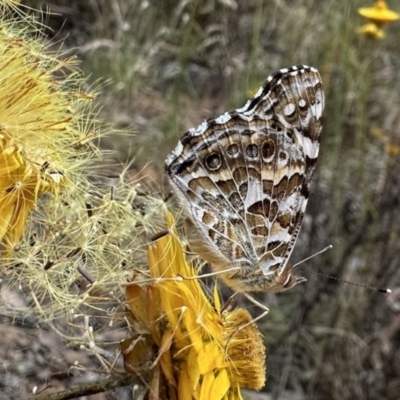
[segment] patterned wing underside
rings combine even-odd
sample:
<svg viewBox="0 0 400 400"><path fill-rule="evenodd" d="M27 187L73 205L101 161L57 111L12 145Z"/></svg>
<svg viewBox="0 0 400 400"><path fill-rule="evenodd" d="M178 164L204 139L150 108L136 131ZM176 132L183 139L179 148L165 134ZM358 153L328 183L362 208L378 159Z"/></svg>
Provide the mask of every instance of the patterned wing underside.
<svg viewBox="0 0 400 400"><path fill-rule="evenodd" d="M186 133L166 161L166 171L191 209L192 221L198 231L201 243L193 246L205 260L209 261L218 269L238 265L245 271L254 271L257 267L266 276L275 272L281 275L291 253L302 223L319 148L319 136L322 128L321 121L324 102L321 80L317 70L303 65L279 71L270 76L254 97L242 108L207 121Z"/></svg>

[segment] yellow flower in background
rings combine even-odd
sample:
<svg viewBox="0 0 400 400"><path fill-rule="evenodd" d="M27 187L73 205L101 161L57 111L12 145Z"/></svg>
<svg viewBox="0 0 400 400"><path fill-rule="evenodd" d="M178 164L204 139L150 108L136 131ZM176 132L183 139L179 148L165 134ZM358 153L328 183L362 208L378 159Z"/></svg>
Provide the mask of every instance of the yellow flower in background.
<svg viewBox="0 0 400 400"><path fill-rule="evenodd" d="M170 233L156 241L148 250L151 281L151 285L144 288L136 284L127 286L127 299L134 317L146 328L141 341L135 336L122 345L126 370L135 373L143 368L142 360L154 371L149 390L159 390L154 394L161 398L215 400L242 399L240 388L262 389L265 381L265 350L261 336L248 312L242 308L223 312L216 289L212 304L204 292L194 269L186 262L182 245L176 235L173 218L169 213L168 222ZM160 375L155 372L159 366L167 383L167 388L160 389L160 385L153 381ZM135 342L142 343L135 351ZM154 354L154 343L158 351Z"/></svg>
<svg viewBox="0 0 400 400"><path fill-rule="evenodd" d="M400 18L400 14L389 9L385 0L378 0L373 7L364 7L358 9L358 13L362 16L366 18L370 21L368 24L364 25L357 29L357 33L366 36L377 39L381 39L385 37L385 32L380 28L383 26L394 22Z"/></svg>
<svg viewBox="0 0 400 400"><path fill-rule="evenodd" d="M393 138L392 138L386 134L385 133L383 129L376 127L372 126L370 130L370 134L382 144L384 145L384 149L386 153L390 156L394 157L400 154L400 148L397 144L393 143Z"/></svg>
<svg viewBox="0 0 400 400"><path fill-rule="evenodd" d="M359 14L366 18L378 26L392 23L400 18L400 14L397 13L389 9L386 3L386 1L382 0L378 0L373 7L366 7L358 9Z"/></svg>
<svg viewBox="0 0 400 400"><path fill-rule="evenodd" d="M385 145L385 150L387 154L393 157L394 157L400 154L400 146L394 144L390 144L386 146Z"/></svg>
<svg viewBox="0 0 400 400"><path fill-rule="evenodd" d="M362 35L376 39L383 39L386 35L384 31L380 27L373 23L369 23L362 26L357 29L357 33Z"/></svg>

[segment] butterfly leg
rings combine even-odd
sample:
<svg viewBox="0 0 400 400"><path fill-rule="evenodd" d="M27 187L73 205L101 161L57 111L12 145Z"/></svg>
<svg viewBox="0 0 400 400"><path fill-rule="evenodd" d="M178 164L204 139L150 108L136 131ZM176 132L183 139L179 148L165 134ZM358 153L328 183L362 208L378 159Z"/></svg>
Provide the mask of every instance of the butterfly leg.
<svg viewBox="0 0 400 400"><path fill-rule="evenodd" d="M263 310L265 310L260 315L243 325L238 327L228 340L226 346L226 348L228 348L231 341L236 334L251 324L252 324L261 319L269 313L269 308L267 307L263 304L259 302L250 295L246 293L242 292L241 292L244 296L255 305L259 307ZM240 292L237 292L228 299L228 301L235 296Z"/></svg>

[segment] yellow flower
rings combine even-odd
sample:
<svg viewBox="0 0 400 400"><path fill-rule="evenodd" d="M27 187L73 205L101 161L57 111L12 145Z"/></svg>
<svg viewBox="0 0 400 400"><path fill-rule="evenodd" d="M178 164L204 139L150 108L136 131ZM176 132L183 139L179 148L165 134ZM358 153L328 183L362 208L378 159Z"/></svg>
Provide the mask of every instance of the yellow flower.
<svg viewBox="0 0 400 400"><path fill-rule="evenodd" d="M75 61L71 59L61 60L48 52L44 45L29 36L29 18L23 16L21 26L14 21L6 21L7 11L1 6L0 11L0 141L0 240L5 247L9 256L22 236L28 216L37 203L39 196L47 193L56 198L62 188L73 181L77 182L76 177L80 175L79 169L84 161L84 156L90 158L88 150L94 148L88 144L88 131L91 127L83 112L91 98L80 91L76 84L79 80L77 73L67 72L75 67ZM9 0L2 5L13 5Z"/></svg>
<svg viewBox="0 0 400 400"><path fill-rule="evenodd" d="M400 18L399 14L389 9L386 3L386 1L382 0L378 0L373 7L364 7L358 9L359 14L366 18L379 27L385 24L392 23Z"/></svg>
<svg viewBox="0 0 400 400"><path fill-rule="evenodd" d="M377 139L378 141L384 145L385 152L390 156L394 157L398 155L400 152L400 147L396 144L392 143L392 138L385 134L384 130L380 128L376 127L372 127L370 131L371 135Z"/></svg>
<svg viewBox="0 0 400 400"><path fill-rule="evenodd" d="M362 26L357 29L357 33L362 35L376 39L383 39L386 35L384 31L378 26L374 23L369 23Z"/></svg>
<svg viewBox="0 0 400 400"><path fill-rule="evenodd" d="M371 135L377 139L382 143L387 144L388 140L389 140L388 136L384 133L383 129L380 128L375 126L372 126L370 130Z"/></svg>
<svg viewBox="0 0 400 400"><path fill-rule="evenodd" d="M247 311L242 308L227 312L222 310L217 291L214 289L213 304L205 294L193 268L186 262L182 245L177 237L172 216L168 213L168 222L170 233L156 241L148 250L148 257L150 269L150 286L145 287L134 284L127 285L127 299L136 323L145 327L142 333L142 341L136 336L122 344L126 370L135 373L143 369L143 364L150 365L153 372L151 379L150 388L157 388L158 392L153 394L161 398L213 400L242 399L240 388L262 389L265 381L265 351L260 334ZM158 367L162 372L167 386L162 388L153 381L158 378ZM135 341L142 344L135 350ZM153 352L154 344L158 350Z"/></svg>
<svg viewBox="0 0 400 400"><path fill-rule="evenodd" d="M385 149L386 153L393 157L399 155L400 151L400 147L398 145L392 144L390 144L386 146L385 145Z"/></svg>
<svg viewBox="0 0 400 400"><path fill-rule="evenodd" d="M59 180L48 175L41 171L39 167L31 163L27 160L26 155L4 132L2 136L0 132L0 238L5 238L5 244L11 247L17 243L24 230L25 223L28 216L35 205L38 196L46 192L56 193Z"/></svg>

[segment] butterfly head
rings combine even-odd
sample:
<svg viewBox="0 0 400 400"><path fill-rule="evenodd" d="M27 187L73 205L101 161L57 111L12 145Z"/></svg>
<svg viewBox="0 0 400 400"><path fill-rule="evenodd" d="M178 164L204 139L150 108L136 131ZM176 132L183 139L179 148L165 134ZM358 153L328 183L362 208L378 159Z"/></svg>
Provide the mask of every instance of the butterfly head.
<svg viewBox="0 0 400 400"><path fill-rule="evenodd" d="M285 291L292 288L298 284L307 281L307 279L303 277L297 276L295 272L293 267L289 264L287 264L284 270L280 276L276 278L275 283L276 281L276 287L271 291L278 292Z"/></svg>

